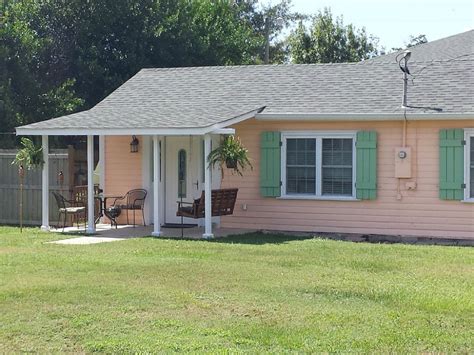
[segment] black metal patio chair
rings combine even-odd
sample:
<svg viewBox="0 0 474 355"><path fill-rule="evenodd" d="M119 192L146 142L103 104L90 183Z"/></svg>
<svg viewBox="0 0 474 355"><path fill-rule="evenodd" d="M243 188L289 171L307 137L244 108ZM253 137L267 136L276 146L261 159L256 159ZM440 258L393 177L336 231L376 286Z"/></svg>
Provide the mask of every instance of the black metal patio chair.
<svg viewBox="0 0 474 355"><path fill-rule="evenodd" d="M147 195L147 191L143 189L135 189L128 191L124 196L115 199L112 205L117 206L123 211L124 210L126 211L127 219L127 224L129 224L129 210L133 211L133 226L136 226L135 219L136 211L141 209L142 215L143 225L146 226L144 212L144 203Z"/></svg>
<svg viewBox="0 0 474 355"><path fill-rule="evenodd" d="M53 191L52 193L56 201L58 208L58 222L61 223L61 215L64 215L63 225L62 228L64 232L66 224L68 215L72 215L72 221L73 225L75 220L79 228L79 220L82 214L83 221L86 228L86 207L83 205L78 205L77 201L71 200L67 200L65 197L58 193Z"/></svg>

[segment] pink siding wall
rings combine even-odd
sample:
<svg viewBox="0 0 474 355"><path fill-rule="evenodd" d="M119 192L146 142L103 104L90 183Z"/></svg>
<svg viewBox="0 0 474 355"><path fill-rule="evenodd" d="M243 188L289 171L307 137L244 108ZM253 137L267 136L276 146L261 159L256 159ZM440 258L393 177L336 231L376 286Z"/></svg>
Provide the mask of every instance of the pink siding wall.
<svg viewBox="0 0 474 355"><path fill-rule="evenodd" d="M130 153L130 148L131 136L109 136L105 138L105 195L123 195L129 190L137 188L142 188L142 150L139 146L139 153ZM119 223L126 223L125 210L118 219ZM142 223L141 213L136 211L136 224ZM133 211L129 211L130 223L132 223L132 218ZM107 201L112 203L113 199ZM109 219L104 220L108 222ZM137 138L141 141L140 137Z"/></svg>
<svg viewBox="0 0 474 355"><path fill-rule="evenodd" d="M402 122L266 122L249 120L235 126L237 134L248 149L254 165L253 171L248 171L241 177L226 172L222 187L239 187L239 193L234 215L222 218L222 227L242 227L273 230L355 233L443 237L465 237L474 238L474 204L455 201L443 201L438 198L438 133L440 128L465 128L474 127L473 121L421 121L408 123L407 145L413 148L413 179L402 179L401 187L402 199L397 201L397 180L394 176L394 150L402 144ZM377 200L371 201L282 200L261 197L259 190L259 175L260 135L262 131L282 131L285 130L376 130L378 134L378 183ZM416 181L418 187L413 191L407 191L404 183ZM247 204L247 211L242 211L242 204Z"/></svg>

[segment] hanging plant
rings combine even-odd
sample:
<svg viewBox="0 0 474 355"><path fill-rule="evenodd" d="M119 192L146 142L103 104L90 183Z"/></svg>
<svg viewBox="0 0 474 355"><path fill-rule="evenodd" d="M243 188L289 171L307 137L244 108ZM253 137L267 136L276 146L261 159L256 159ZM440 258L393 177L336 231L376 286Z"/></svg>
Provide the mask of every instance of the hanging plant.
<svg viewBox="0 0 474 355"><path fill-rule="evenodd" d="M208 157L209 165L211 167L220 166L223 173L224 166L232 170L242 176L242 171L249 167L249 168L253 169L248 156L248 150L244 147L239 139L232 135L228 136L225 136L218 147L211 152Z"/></svg>
<svg viewBox="0 0 474 355"><path fill-rule="evenodd" d="M41 167L44 164L42 147L37 147L29 138L23 137L21 141L22 148L18 151L12 164L18 165L23 167L29 170L33 169L37 167Z"/></svg>

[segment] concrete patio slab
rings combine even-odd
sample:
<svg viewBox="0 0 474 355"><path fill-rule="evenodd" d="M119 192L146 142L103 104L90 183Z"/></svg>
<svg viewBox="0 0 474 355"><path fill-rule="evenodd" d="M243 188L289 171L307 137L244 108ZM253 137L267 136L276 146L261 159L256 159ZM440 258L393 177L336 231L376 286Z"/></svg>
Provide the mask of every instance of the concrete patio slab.
<svg viewBox="0 0 474 355"><path fill-rule="evenodd" d="M68 227L64 229L51 229L51 232L59 233L70 236L70 238L56 241L50 243L63 244L93 244L105 242L117 241L142 237L151 236L153 230L153 226L141 226L119 225L118 228L112 227L108 224L96 224L96 233L93 235L86 235L83 226L80 230L76 227ZM162 237L156 238L168 238L203 239L204 227L194 227L192 228L183 228L183 233L181 236L181 228L162 228ZM255 232L255 230L246 229L224 228L213 228L214 235L216 238L225 236Z"/></svg>
<svg viewBox="0 0 474 355"><path fill-rule="evenodd" d="M127 240L127 238L118 238L104 237L88 236L85 236L81 237L71 238L67 239L50 242L49 243L55 244L76 245L81 245L96 244L101 243Z"/></svg>

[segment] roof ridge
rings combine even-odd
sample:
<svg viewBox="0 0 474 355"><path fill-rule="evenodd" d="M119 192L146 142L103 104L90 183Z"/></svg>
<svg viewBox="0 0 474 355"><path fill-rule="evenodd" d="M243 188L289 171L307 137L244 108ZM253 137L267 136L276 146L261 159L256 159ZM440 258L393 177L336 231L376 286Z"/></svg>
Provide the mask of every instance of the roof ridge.
<svg viewBox="0 0 474 355"><path fill-rule="evenodd" d="M294 68L331 66L336 67L365 65L382 66L391 66L397 63L394 61L364 61L360 62L340 63L323 63L301 64L286 64L264 65L257 65L253 64L247 65L209 66L183 67L144 68L142 68L139 72L181 71L212 70L229 70L242 68L247 69L262 68L288 68L292 67ZM474 60L470 58L460 59L464 57L474 57L474 52L467 54L447 59L425 60L418 60L410 61L411 64L419 64L442 63L457 61L470 61Z"/></svg>
<svg viewBox="0 0 474 355"><path fill-rule="evenodd" d="M453 37L456 37L464 35L470 32L474 32L474 29L472 29L459 33L458 33L444 37L431 41L430 41L423 43L410 47L409 48L417 48L421 48L427 45L437 44L435 43L446 40L447 40ZM409 49L407 48L400 50L402 51L407 49ZM400 51L396 51L399 52L401 52Z"/></svg>
<svg viewBox="0 0 474 355"><path fill-rule="evenodd" d="M345 66L356 65L364 63L360 61L358 62L352 62L330 63L295 63L273 64L252 64L230 65L220 65L198 66L171 67L157 67L143 68L139 71L156 71L179 70L187 70L208 69L212 69L216 70L221 69L247 68L269 68L286 67L290 67L329 66Z"/></svg>
<svg viewBox="0 0 474 355"><path fill-rule="evenodd" d="M474 40L474 29L470 29L470 30L434 40L397 51L389 52L382 55L365 60L364 62L391 62L401 53L406 50L412 51L412 55L411 62L420 61L422 62L436 60L448 60L461 55L469 54L474 52L473 49L472 44Z"/></svg>

